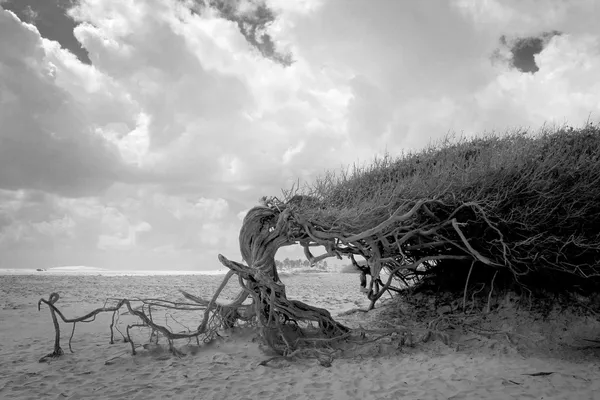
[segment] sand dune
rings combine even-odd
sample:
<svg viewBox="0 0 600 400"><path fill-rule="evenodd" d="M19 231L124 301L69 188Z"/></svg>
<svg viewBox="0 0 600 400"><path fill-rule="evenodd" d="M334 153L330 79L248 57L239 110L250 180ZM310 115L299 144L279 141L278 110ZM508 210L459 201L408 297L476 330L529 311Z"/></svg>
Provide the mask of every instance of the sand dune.
<svg viewBox="0 0 600 400"><path fill-rule="evenodd" d="M59 304L68 316L80 315L101 305L105 297L123 297L148 296L174 299L178 297L177 287L199 295L212 293L222 279L217 276L153 277L53 276L24 275L20 276L1 276L0 309L0 399L157 399L168 398L197 399L499 399L600 399L600 364L593 354L577 353L570 359L522 354L499 341L462 337L463 347L455 340L447 346L438 340L408 348L375 343L344 355L326 369L314 360L273 360L266 366L257 365L270 356L261 349L252 332L240 330L201 348L181 342L177 345L187 356L180 358L174 357L162 346L147 346L131 357L129 346L121 341L109 345L108 315L90 324L78 324L73 343L74 354L68 352L67 344L70 328L63 326L63 347L68 354L49 363L39 363L38 359L52 350L54 333L47 307L37 312L37 300L54 291L62 293ZM289 296L328 308L336 313L367 304L353 275L312 275L285 277ZM367 324L376 314L346 316L348 324ZM238 289L232 285L223 292L225 297L233 297ZM142 345L149 332L140 330L135 336ZM193 324L196 316L191 315L186 323Z"/></svg>

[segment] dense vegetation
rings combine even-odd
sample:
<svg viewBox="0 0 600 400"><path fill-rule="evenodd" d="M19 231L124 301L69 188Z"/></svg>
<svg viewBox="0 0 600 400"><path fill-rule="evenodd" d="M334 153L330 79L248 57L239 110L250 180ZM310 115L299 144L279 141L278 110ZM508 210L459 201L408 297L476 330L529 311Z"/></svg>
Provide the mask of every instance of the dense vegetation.
<svg viewBox="0 0 600 400"><path fill-rule="evenodd" d="M310 262L307 260L297 259L293 259L285 258L283 261L275 260L275 264L278 271L301 272L327 272L329 267L326 261L319 262L311 266Z"/></svg>
<svg viewBox="0 0 600 400"><path fill-rule="evenodd" d="M380 269L386 270L399 280L409 284L418 281L421 286L433 283L437 290L462 291L483 283L491 290L492 279L498 287L530 291L577 291L586 295L599 290L600 280L600 127L589 124L579 129L568 127L532 134L527 131L457 140L447 139L424 150L394 158L386 156L365 167L356 166L348 171L326 174L307 187L286 192L286 205L291 208L305 244L322 244L335 254L364 257L370 266L365 272L374 276L376 286ZM272 198L266 201L274 207L278 202Z"/></svg>

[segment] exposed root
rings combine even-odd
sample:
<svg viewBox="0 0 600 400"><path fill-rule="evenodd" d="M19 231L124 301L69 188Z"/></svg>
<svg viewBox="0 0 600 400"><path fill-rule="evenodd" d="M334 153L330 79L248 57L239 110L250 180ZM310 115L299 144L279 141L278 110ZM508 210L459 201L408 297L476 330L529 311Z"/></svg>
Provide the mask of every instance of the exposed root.
<svg viewBox="0 0 600 400"><path fill-rule="evenodd" d="M60 345L60 329L56 315L56 310L53 305L58 301L60 297L58 293L52 293L47 300L41 299L38 303L38 312L40 309L41 301L49 305L55 331L55 338L54 351L41 358L38 362L44 362L50 359L54 359L59 357L65 354Z"/></svg>
<svg viewBox="0 0 600 400"><path fill-rule="evenodd" d="M60 345L60 327L58 321L58 316L65 323L73 324L71 335L69 339L69 350L73 352L71 343L75 330L76 323L81 322L88 323L94 321L98 314L107 312L112 313L110 328L110 343L114 344L114 329L121 333L124 342L130 344L132 354L136 355L136 346L130 332L134 328L147 328L151 330L150 341L153 337L157 343L160 335L167 339L170 351L174 354L181 355L174 346L173 341L177 339L188 339L195 338L199 344L200 338L206 343L212 340L221 326L215 322L219 321L218 311L223 310L217 306L205 307L198 304L184 303L179 303L158 299L137 299L133 300L127 299L108 299L104 306L96 309L81 317L71 318L66 318L56 304L60 297L57 293L52 293L48 300L40 299L38 303L38 310L43 302L49 307L55 330L55 339L54 352L42 358L40 362L62 356L64 353ZM152 308L167 310L194 311L204 310L203 322L196 331L187 329L183 332L175 332L168 325L168 319L163 326L154 320ZM137 317L140 323L128 324L124 334L118 329L119 315L124 307L129 314ZM109 300L116 300L117 304L113 306L106 306ZM166 314L170 319L177 322L173 317ZM142 303L134 308L133 303ZM213 304L207 301L207 305Z"/></svg>

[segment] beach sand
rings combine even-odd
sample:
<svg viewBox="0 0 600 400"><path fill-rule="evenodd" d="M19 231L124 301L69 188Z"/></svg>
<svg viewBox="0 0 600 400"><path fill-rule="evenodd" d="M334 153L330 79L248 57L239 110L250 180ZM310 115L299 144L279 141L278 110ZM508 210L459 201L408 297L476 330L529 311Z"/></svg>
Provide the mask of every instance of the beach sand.
<svg viewBox="0 0 600 400"><path fill-rule="evenodd" d="M438 340L407 346L379 343L364 346L335 359L330 367L321 366L315 359L275 360L262 367L258 364L271 356L259 344L254 333L247 330L238 330L200 348L180 340L176 345L187 355L180 358L173 356L162 346L147 346L132 357L129 345L121 340L109 345L110 314L101 315L92 323L78 324L72 343L74 353L69 353L67 342L72 328L61 323L63 358L41 363L37 360L53 350L54 332L49 311L45 304L38 313L37 301L54 291L62 295L57 305L68 317L80 316L102 305L106 297L150 297L174 300L181 299L178 288L203 297L210 297L221 281L221 276L99 276L51 275L41 272L32 275L0 276L0 399L9 399L358 399L600 399L600 361L598 349L576 350L542 345L552 332L532 329L536 346L515 343L526 335L529 323L519 324L505 316L505 329L512 329L513 338L455 335L447 345ZM364 294L359 292L357 276L350 274L307 274L283 277L289 297L330 309L333 315L367 304ZM351 326L371 327L384 313L388 321L403 321L402 311L384 303L380 308L369 313L355 313L338 319ZM133 335L140 344L147 343L148 331L141 329ZM195 326L202 316L198 313L178 322ZM237 292L237 286L231 283L224 293L224 298L232 298ZM573 325L573 321L565 318L551 326ZM590 330L596 321L581 327Z"/></svg>

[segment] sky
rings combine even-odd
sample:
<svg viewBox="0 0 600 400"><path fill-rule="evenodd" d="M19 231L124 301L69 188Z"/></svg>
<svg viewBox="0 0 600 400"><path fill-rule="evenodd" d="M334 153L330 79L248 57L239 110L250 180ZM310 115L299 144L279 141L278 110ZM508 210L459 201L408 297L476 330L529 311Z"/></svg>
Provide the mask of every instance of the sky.
<svg viewBox="0 0 600 400"><path fill-rule="evenodd" d="M279 196L296 182L309 182L318 175L356 162L364 163L387 151L393 155L422 148L451 132L471 136L526 127L536 131L545 124L581 124L600 120L600 4L597 0L447 0L405 1L387 0L265 0L278 17L268 30L280 50L292 53L295 62L287 68L261 56L244 38L235 24L211 12L191 13L182 0L0 0L0 268L41 268L70 265L84 265L110 269L211 270L220 268L217 253L239 261L238 235L243 215L265 195ZM293 246L279 251L278 258L299 258L301 252ZM253 4L241 0L244 11Z"/></svg>

